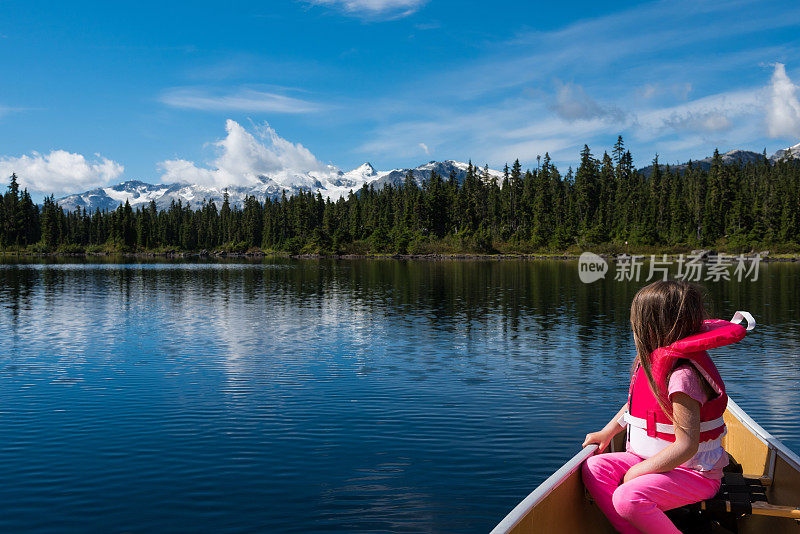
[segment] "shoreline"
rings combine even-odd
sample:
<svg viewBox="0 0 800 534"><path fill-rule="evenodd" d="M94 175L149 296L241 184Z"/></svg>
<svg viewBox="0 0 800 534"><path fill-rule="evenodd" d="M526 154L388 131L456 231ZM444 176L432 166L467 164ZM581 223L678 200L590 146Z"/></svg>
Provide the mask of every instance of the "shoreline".
<svg viewBox="0 0 800 534"><path fill-rule="evenodd" d="M564 253L544 253L534 254L512 253L482 254L478 253L388 254L294 254L279 252L209 252L205 251L195 252L47 252L18 251L0 251L0 258L20 258L24 257L39 258L109 258L161 259L174 260L201 259L213 260L230 259L243 259L254 260L268 258L277 258L319 260L325 259L340 260L397 260L430 261L458 260L466 261L491 260L495 261L512 260L545 260L576 261L580 258L580 254ZM800 262L800 254L770 254L767 250L761 253L761 261L766 263L775 262ZM630 254L640 256L647 262L652 255L658 258L677 259L681 253L645 253L639 254L634 252ZM705 250L682 254L685 257L699 253L703 262L713 262L717 251ZM620 253L597 253L597 256L609 261L614 261L626 255ZM753 260L758 254L750 253L744 255L746 260ZM729 258L738 256L722 252Z"/></svg>

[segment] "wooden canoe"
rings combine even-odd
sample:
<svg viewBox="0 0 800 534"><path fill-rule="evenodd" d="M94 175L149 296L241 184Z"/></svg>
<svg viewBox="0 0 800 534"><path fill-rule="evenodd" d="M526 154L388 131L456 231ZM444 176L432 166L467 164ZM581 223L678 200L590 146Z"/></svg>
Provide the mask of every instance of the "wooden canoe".
<svg viewBox="0 0 800 534"><path fill-rule="evenodd" d="M741 465L743 473L749 478L761 480L768 503L753 503L751 513L740 518L730 514L727 519L734 522L739 534L761 533L778 534L791 533L800 534L800 458L749 417L734 401L730 400L724 416L728 431L723 440L723 445L732 458ZM524 499L492 530L492 534L555 533L614 533L613 529L602 513L588 498L581 480L580 466L585 459L595 453L597 445L590 445L579 452ZM624 433L620 433L611 447L612 450L624 450Z"/></svg>

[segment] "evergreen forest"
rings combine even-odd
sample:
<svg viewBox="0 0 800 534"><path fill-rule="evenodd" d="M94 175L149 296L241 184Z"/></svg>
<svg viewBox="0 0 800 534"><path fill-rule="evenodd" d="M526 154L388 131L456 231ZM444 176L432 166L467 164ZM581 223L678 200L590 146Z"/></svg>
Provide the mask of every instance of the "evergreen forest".
<svg viewBox="0 0 800 534"><path fill-rule="evenodd" d="M175 251L280 252L294 254L352 254L559 253L587 249L603 251L678 251L705 247L734 253L765 249L786 252L800 252L800 166L796 160L726 165L717 150L709 170L690 164L679 173L655 160L648 174L635 170L632 157L620 138L610 153L595 157L585 145L576 171L559 172L546 154L536 169L523 170L518 160L505 168L502 179L489 178L488 167L469 166L464 182L434 173L420 185L409 174L403 183L378 189L369 184L334 202L310 191L278 198L247 197L242 206L232 206L227 196L219 207L212 201L194 206L179 201L160 211L154 203L133 209L128 202L111 211L63 210L50 195L38 206L26 190L21 190L14 174L6 193L0 196L0 247L7 251L58 252L164 252Z"/></svg>

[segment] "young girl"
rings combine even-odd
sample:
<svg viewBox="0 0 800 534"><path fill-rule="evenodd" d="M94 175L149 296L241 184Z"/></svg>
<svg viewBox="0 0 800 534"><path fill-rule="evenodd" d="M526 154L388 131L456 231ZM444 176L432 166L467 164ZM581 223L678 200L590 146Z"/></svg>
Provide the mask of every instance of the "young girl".
<svg viewBox="0 0 800 534"><path fill-rule="evenodd" d="M723 467L729 462L720 441L726 430L722 418L727 402L723 381L705 350L739 341L745 336L745 328L727 321L706 320L702 294L698 288L685 282L659 281L645 287L636 294L631 309L631 322L637 354L634 363L628 401L614 418L601 430L587 435L583 446L596 443L601 453L616 434L628 427L627 452L600 454L590 457L583 466L583 480L589 492L616 529L622 533L680 533L663 512L713 497L719 490ZM751 329L754 323L748 313L737 312L734 320L746 317Z"/></svg>

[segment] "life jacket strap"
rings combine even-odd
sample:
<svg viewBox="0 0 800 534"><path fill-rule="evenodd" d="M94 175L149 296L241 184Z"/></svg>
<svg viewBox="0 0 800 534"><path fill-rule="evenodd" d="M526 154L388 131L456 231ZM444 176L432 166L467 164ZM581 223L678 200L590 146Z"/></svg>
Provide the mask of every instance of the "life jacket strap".
<svg viewBox="0 0 800 534"><path fill-rule="evenodd" d="M736 324L740 324L743 320L747 321L746 331L752 331L756 325L756 322L754 318L749 312L745 311L736 311L733 317L729 322Z"/></svg>
<svg viewBox="0 0 800 534"><path fill-rule="evenodd" d="M673 443L661 438L648 436L644 430L637 427L632 427L628 440L628 450L644 458L648 458L657 454ZM722 437L726 434L724 433L717 438L698 443L697 454L704 453L709 451L716 450L722 447ZM691 465L693 458L683 465Z"/></svg>
<svg viewBox="0 0 800 534"><path fill-rule="evenodd" d="M626 424L645 430L654 431L663 434L675 434L675 428L673 424L655 423L655 430L652 427L648 428L648 420L632 416L629 412L626 412L622 418ZM710 421L701 422L700 427L700 432L709 432L725 425L724 418L720 417Z"/></svg>

